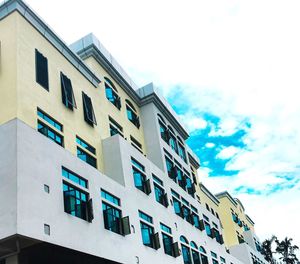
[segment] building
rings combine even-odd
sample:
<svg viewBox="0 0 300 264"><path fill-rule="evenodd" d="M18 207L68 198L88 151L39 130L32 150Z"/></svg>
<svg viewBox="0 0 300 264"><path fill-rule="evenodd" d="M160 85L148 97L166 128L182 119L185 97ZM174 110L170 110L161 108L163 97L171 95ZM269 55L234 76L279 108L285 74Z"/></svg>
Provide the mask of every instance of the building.
<svg viewBox="0 0 300 264"><path fill-rule="evenodd" d="M68 47L22 0L9 0L0 5L0 137L2 141L0 145L0 255L0 264L71 263L176 263L195 264L242 263L239 254L231 254L224 242L224 231L220 223L221 201L198 182L197 171L200 165L199 159L185 143L188 133L173 110L151 83L139 89L94 35L89 34Z"/></svg>

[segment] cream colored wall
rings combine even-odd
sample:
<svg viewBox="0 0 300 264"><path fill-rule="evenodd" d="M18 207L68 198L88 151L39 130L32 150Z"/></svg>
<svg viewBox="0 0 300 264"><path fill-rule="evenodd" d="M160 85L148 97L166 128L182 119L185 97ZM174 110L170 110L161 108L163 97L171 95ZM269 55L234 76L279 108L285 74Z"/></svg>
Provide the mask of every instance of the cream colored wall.
<svg viewBox="0 0 300 264"><path fill-rule="evenodd" d="M140 110L136 103L129 97L126 93L108 73L101 66L93 57L88 57L90 58L85 59L85 63L96 73L100 76L106 77L112 81L118 91L118 95L120 96L121 100L121 104L122 106L120 110L116 108L113 104L106 99L104 81L100 84L100 88L101 98L105 98L102 103L103 107L115 121L123 127L124 137L130 142L130 135L131 135L142 144L144 154L146 154L146 150L145 146L143 129L142 124L139 129L130 121L128 120L126 110L126 105L125 100L128 99L132 103L135 108L137 112L138 116L141 116ZM104 137L110 137L109 130L109 121L107 117L105 121L107 128L104 134Z"/></svg>
<svg viewBox="0 0 300 264"><path fill-rule="evenodd" d="M218 200L220 201L219 208L219 215L223 226L224 242L227 247L233 246L234 245L239 244L239 242L237 236L237 231L242 235L244 231L244 227L239 227L237 223L235 223L232 219L231 208L238 216L238 217L248 225L252 231L254 231L254 227L253 226L246 218L245 212L244 212L242 208L239 204L236 207L227 197L223 197Z"/></svg>
<svg viewBox="0 0 300 264"><path fill-rule="evenodd" d="M103 172L103 160L101 140L109 136L108 115L109 115L122 125L126 136L130 134L138 140L144 145L142 127L138 130L127 118L125 108L125 93L119 88L122 99L122 107L121 112L105 98L104 83L101 83L97 89L75 68L69 63L61 53L57 50L42 36L21 16L17 13L14 14L17 29L15 33L17 37L17 69L18 79L17 88L19 101L17 112L18 118L36 129L37 125L37 107L39 107L64 126L63 132L65 145L65 149L76 155L76 146L75 139L77 135L96 148L97 154L97 161L99 170ZM49 92L46 90L35 81L35 49L38 49L48 60L49 84ZM62 104L61 94L60 73L61 71L71 80L77 107L73 112ZM84 121L82 98L82 91L91 97L94 110L97 121L97 125L92 127Z"/></svg>
<svg viewBox="0 0 300 264"><path fill-rule="evenodd" d="M16 117L17 107L17 95L16 91L17 75L16 65L17 61L16 56L16 46L17 16L18 15L14 14L2 20L0 24L0 40L1 44L0 57L0 114L0 125Z"/></svg>
<svg viewBox="0 0 300 264"><path fill-rule="evenodd" d="M219 214L219 207L215 202L200 189L199 184L198 187L196 189L196 194L199 195L200 199L202 205L206 208L206 204L208 204L210 208L211 208L216 212Z"/></svg>

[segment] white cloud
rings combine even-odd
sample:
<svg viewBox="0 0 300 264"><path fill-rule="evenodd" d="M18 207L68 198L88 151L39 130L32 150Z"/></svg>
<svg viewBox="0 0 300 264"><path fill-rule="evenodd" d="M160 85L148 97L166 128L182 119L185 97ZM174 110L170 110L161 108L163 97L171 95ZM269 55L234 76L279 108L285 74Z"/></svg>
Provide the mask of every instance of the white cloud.
<svg viewBox="0 0 300 264"><path fill-rule="evenodd" d="M205 144L205 147L208 148L214 148L215 146L215 144L211 142L209 142Z"/></svg>
<svg viewBox="0 0 300 264"><path fill-rule="evenodd" d="M233 147L235 146L232 146L224 148L217 154L216 158L221 159L229 159L231 158L241 151L241 149L239 148Z"/></svg>

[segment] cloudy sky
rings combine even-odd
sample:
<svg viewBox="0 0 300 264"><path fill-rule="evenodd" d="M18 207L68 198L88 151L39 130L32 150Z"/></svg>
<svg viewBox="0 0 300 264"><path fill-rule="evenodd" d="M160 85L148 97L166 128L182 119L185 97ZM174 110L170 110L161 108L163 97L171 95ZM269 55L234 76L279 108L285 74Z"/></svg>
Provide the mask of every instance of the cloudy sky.
<svg viewBox="0 0 300 264"><path fill-rule="evenodd" d="M235 196L241 199L249 215L255 220L257 233L262 239L274 233L280 237L291 236L300 247L300 94L300 36L299 32L300 20L300 1L254 0L249 1L225 0L216 1L194 0L179 1L175 0L112 0L108 1L96 0L75 1L59 0L44 1L38 0L26 0L66 43L71 43L90 32L94 33L140 86L153 81L163 92L187 126L191 134L188 143L198 155L203 163L200 172L201 179L214 193L227 189Z"/></svg>

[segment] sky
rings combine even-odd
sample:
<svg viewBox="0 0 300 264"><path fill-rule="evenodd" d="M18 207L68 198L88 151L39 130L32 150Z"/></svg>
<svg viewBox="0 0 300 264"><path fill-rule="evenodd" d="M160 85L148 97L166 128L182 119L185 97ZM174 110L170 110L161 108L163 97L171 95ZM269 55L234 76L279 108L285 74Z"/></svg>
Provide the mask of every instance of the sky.
<svg viewBox="0 0 300 264"><path fill-rule="evenodd" d="M70 44L88 33L93 32L140 87L152 81L157 86L170 102L190 132L188 143L201 160L200 179L214 193L227 190L235 197L239 198L245 206L247 214L255 221L257 234L263 239L275 234L281 239L287 236L294 238L294 242L300 246L300 102L300 36L299 32L300 18L300 0L253 0L249 1L227 0L171 0L112 0L108 1L98 0L73 1L61 0L42 1L38 0L27 0L27 2L66 43Z"/></svg>

